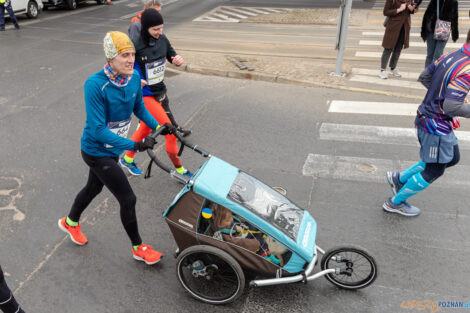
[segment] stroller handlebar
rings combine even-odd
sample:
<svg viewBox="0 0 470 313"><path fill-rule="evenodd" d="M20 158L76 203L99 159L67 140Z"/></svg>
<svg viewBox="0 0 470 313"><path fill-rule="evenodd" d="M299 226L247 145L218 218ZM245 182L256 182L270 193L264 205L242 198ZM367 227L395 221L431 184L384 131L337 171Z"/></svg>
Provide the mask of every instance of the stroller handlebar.
<svg viewBox="0 0 470 313"><path fill-rule="evenodd" d="M168 173L177 180L185 184L189 182L190 178L179 173L167 166L159 160L153 150L149 149L148 148L147 152L153 162L163 170ZM197 145L194 145L184 140L178 132L173 133L181 143L180 149L177 156L181 155L185 146L207 158L211 156L211 154L201 147ZM152 137L155 139L165 130L166 130L166 126L163 125L150 135ZM150 177L150 172L148 168L148 176L146 173L146 178Z"/></svg>

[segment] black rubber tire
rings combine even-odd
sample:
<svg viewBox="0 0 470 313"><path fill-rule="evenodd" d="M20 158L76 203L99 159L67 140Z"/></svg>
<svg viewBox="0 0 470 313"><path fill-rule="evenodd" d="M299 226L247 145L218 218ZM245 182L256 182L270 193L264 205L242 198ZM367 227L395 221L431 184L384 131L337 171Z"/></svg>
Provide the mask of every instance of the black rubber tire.
<svg viewBox="0 0 470 313"><path fill-rule="evenodd" d="M347 282L339 279L339 277L345 277L345 274L338 274L334 273L326 274L325 277L326 279L336 286L340 288L352 290L356 289L360 289L368 286L374 282L378 275L378 269L377 264L374 258L362 248L353 246L345 246L341 247L337 247L330 249L326 251L321 260L321 268L322 270L339 267L340 268L346 268L345 263L339 263L336 262L331 258L337 255L346 253L347 258L348 257L347 252L350 258L354 254L362 256L367 262L370 267L370 273L363 279L359 281L353 282L355 281ZM330 266L329 261L335 262L336 267ZM354 264L353 266L353 275L354 273ZM341 264L341 266L337 265Z"/></svg>
<svg viewBox="0 0 470 313"><path fill-rule="evenodd" d="M66 3L67 8L70 10L75 10L77 7L77 0L67 0Z"/></svg>
<svg viewBox="0 0 470 313"><path fill-rule="evenodd" d="M204 245L198 245L187 248L178 255L176 262L176 276L185 290L195 298L206 303L219 305L220 304L226 304L234 301L244 292L245 282L245 277L242 268L234 258L224 251L215 247ZM215 256L227 264L236 273L238 285L236 291L226 298L218 300L214 300L191 289L191 287L187 285L182 277L182 269L184 265L183 262L188 257L196 254L203 254Z"/></svg>
<svg viewBox="0 0 470 313"><path fill-rule="evenodd" d="M35 19L38 17L39 13L39 9L37 3L34 1L29 1L27 5L27 12L26 14L28 18Z"/></svg>
<svg viewBox="0 0 470 313"><path fill-rule="evenodd" d="M104 5L106 2L106 0L96 0L96 3L99 5Z"/></svg>

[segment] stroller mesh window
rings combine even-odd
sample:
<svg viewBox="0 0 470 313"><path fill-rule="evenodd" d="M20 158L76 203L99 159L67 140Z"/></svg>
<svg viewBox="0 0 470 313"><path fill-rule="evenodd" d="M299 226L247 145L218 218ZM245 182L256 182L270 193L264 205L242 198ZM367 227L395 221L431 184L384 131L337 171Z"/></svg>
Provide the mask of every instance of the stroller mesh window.
<svg viewBox="0 0 470 313"><path fill-rule="evenodd" d="M296 240L301 222L303 217L303 210L299 208L285 197L278 193L268 186L254 178L242 172L240 172L233 183L229 192L227 198L241 205L262 218L268 221L294 240Z"/></svg>

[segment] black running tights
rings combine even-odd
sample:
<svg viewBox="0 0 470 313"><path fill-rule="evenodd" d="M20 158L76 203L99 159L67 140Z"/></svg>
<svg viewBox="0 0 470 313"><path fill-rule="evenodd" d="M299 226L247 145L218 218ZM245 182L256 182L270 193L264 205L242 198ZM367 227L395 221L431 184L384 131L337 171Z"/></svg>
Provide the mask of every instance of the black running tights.
<svg viewBox="0 0 470 313"><path fill-rule="evenodd" d="M457 164L460 160L460 154L458 145L454 145L453 149L454 151L453 159L448 163L441 164L439 163L426 163L425 169L423 170L421 174L424 180L425 180L429 183L431 183L444 174L446 168L452 167L453 166Z"/></svg>
<svg viewBox="0 0 470 313"><path fill-rule="evenodd" d="M1 266L0 267L0 310L5 313L24 313L24 312L20 307L6 283L3 272Z"/></svg>
<svg viewBox="0 0 470 313"><path fill-rule="evenodd" d="M140 245L142 241L139 234L135 209L136 201L136 197L125 174L118 164L118 157L97 157L86 154L82 150L82 156L84 161L90 168L88 180L86 185L77 195L68 216L72 221L78 222L82 213L90 203L102 190L105 185L120 203L120 214L122 223L133 245Z"/></svg>

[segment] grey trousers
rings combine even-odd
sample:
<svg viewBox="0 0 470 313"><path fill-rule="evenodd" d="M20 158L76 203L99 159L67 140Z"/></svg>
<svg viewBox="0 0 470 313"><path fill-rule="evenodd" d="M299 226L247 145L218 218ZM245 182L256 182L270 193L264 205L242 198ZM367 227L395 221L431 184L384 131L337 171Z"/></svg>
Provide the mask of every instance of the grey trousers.
<svg viewBox="0 0 470 313"><path fill-rule="evenodd" d="M394 49L384 49L381 59L381 69L384 70L387 68L387 64L390 60L389 67L393 70L396 68L403 46L405 37L405 30L403 25L402 27L399 36L395 45ZM390 55L391 55L391 59L390 59Z"/></svg>

